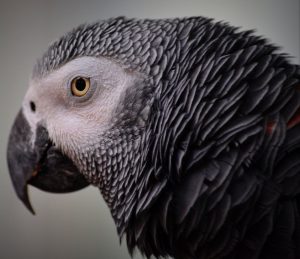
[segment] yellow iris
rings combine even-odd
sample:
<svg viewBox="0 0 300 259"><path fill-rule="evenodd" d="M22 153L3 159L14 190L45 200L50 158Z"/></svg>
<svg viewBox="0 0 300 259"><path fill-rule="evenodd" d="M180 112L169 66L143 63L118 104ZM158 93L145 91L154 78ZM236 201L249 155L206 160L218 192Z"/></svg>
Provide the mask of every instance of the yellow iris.
<svg viewBox="0 0 300 259"><path fill-rule="evenodd" d="M73 79L71 83L71 89L72 93L74 96L81 97L85 95L88 91L90 87L90 80L89 78L81 77L77 77Z"/></svg>

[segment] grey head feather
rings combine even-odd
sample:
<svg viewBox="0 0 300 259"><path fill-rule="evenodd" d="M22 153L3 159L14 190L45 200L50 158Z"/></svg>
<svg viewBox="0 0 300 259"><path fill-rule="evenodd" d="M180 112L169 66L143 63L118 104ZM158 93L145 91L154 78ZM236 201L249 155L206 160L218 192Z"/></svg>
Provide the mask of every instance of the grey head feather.
<svg viewBox="0 0 300 259"><path fill-rule="evenodd" d="M279 163L288 164L288 160L278 147L293 153L300 152L290 139L298 135L287 129L286 124L300 105L300 98L294 86L300 82L299 67L290 64L284 55L276 54L276 48L261 37L254 36L252 31L241 32L225 23L215 23L210 19L198 17L176 19L142 20L120 17L78 27L54 43L36 65L33 76L41 77L79 56L102 56L112 59L129 71L137 71L146 76L139 84L138 91L128 93L124 102L128 116L121 116L126 123L117 124L108 134L110 141L105 143L103 148L90 151L85 162L87 179L99 186L111 210L120 236L125 234L130 252L137 246L145 256L173 256L177 258L244 258L243 251L247 250L250 258L275 258L268 244L270 236L276 239L278 225L273 220L276 213L281 215L281 224L290 224L289 217L276 209L280 195L276 194L278 186L284 189L282 182L284 177L274 169ZM286 239L289 247L297 247L290 231ZM274 121L277 126L275 130L268 132L268 121ZM97 164L97 174L90 173L93 162ZM292 198L300 192L295 187L289 194ZM299 164L292 155L293 163ZM289 140L284 144L285 137Z"/></svg>

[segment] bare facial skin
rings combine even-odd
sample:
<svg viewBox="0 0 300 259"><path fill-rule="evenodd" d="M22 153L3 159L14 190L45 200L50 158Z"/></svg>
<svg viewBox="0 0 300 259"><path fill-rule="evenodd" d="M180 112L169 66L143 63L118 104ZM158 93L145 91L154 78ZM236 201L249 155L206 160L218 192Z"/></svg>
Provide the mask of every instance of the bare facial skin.
<svg viewBox="0 0 300 259"><path fill-rule="evenodd" d="M23 103L23 108L24 114L34 134L37 123L43 124L48 130L50 138L65 154L71 155L71 150L84 148L84 145L88 145L90 141L103 133L111 125L114 114L122 96L129 87L133 85L136 75L127 73L119 64L105 58L80 57L64 65L51 73L40 79L32 78ZM90 88L85 96L79 97L72 95L71 88L71 82L73 78L80 77L90 78ZM35 106L35 112L31 107L31 101ZM73 145L71 147L66 145Z"/></svg>

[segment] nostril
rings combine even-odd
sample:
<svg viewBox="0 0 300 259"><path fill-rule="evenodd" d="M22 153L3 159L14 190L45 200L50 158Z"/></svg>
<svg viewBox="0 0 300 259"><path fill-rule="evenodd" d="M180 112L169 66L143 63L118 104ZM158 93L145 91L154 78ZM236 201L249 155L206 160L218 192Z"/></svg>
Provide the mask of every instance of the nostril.
<svg viewBox="0 0 300 259"><path fill-rule="evenodd" d="M32 101L30 101L30 107L33 113L34 112L36 111L36 106L34 102Z"/></svg>

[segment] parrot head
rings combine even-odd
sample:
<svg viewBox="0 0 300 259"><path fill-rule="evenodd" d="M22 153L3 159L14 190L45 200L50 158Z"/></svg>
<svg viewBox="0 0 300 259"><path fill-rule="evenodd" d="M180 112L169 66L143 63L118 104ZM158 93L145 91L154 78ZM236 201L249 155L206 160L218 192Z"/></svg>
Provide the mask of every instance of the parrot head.
<svg viewBox="0 0 300 259"><path fill-rule="evenodd" d="M106 201L111 208L115 217L120 217L119 207L126 201L128 207L133 201L132 197L125 199L125 191L127 187L136 195L130 179L139 177L134 173L143 166L142 161L145 156L139 152L146 147L146 122L148 118L152 89L145 74L132 67L135 56L131 50L132 46L124 54L110 38L114 32L117 36L115 41L123 45L132 45L133 39L127 38L115 23L122 23L123 17L106 23L100 22L90 25L83 25L72 31L50 46L42 58L38 60L35 66L29 83L29 87L22 104L22 108L16 118L10 134L7 152L8 165L11 177L16 193L30 211L33 212L28 195L28 184L48 192L63 193L79 190L91 184L99 187ZM122 190L117 199L117 189ZM115 29L109 32L109 28Z"/></svg>
<svg viewBox="0 0 300 259"><path fill-rule="evenodd" d="M150 161L147 157L150 143L150 125L149 121L155 86L151 72L149 60L154 58L150 56L149 33L142 32L146 28L140 27L140 33L128 34L132 26L138 26L140 22L134 19L126 19L121 17L93 24L80 26L53 43L35 65L29 83L29 87L10 133L7 151L8 166L13 185L18 196L29 210L34 213L28 194L28 184L47 192L62 193L77 191L91 184L98 187L110 209L120 235L124 233L131 216L144 206L138 206L138 201L149 194L147 181L151 181L152 188L157 187L151 175L145 173ZM159 83L159 75L156 65L155 74ZM140 45L139 52L132 51ZM160 187L161 181L155 180ZM155 188L157 193L162 188ZM145 49L141 51L142 43Z"/></svg>

